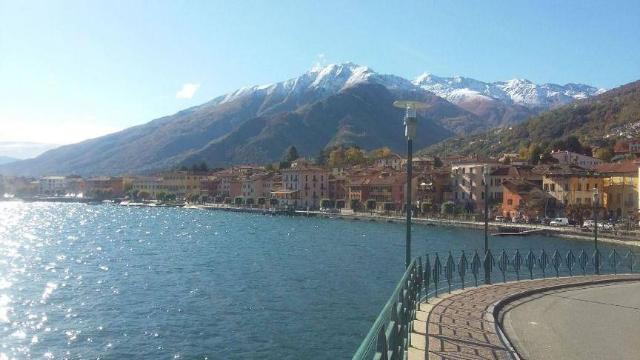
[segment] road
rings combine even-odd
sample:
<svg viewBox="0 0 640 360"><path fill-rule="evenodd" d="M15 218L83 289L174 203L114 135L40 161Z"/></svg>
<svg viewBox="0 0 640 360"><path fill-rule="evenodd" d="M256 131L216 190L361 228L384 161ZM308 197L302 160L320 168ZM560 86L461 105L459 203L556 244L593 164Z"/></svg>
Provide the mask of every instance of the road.
<svg viewBox="0 0 640 360"><path fill-rule="evenodd" d="M536 295L519 301L506 308L502 322L505 333L523 359L640 359L640 282L626 282L556 291Z"/></svg>

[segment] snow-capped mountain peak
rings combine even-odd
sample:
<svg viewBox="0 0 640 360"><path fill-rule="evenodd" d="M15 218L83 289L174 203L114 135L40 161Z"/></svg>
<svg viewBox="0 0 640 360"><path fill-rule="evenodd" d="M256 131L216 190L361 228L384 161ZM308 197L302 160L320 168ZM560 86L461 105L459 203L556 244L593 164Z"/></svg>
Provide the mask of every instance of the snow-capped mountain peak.
<svg viewBox="0 0 640 360"><path fill-rule="evenodd" d="M510 104L522 105L529 108L550 107L565 104L574 100L581 99L601 93L605 90L582 84L568 84L563 86L555 84L543 84L539 85L529 80L516 78L511 80L488 83L473 79L458 76L452 77L440 77L425 73L416 78L412 83L452 102L457 103L480 97L501 101Z"/></svg>
<svg viewBox="0 0 640 360"><path fill-rule="evenodd" d="M331 64L321 67L317 66L297 77L282 82L264 85L244 87L218 98L216 104L222 104L250 94L259 94L263 93L269 95L280 93L284 96L293 95L310 91L328 94L335 93L361 83L377 83L391 89L414 89L417 87L406 79L393 75L379 74L372 69L366 66L362 66L351 62L336 64Z"/></svg>
<svg viewBox="0 0 640 360"><path fill-rule="evenodd" d="M245 96L265 96L289 98L302 94L313 93L321 97L336 93L362 83L374 83L382 85L390 89L413 90L420 88L431 92L457 105L472 101L498 101L508 105L519 105L538 110L550 108L602 93L605 89L599 89L588 85L571 83L563 85L549 83L537 84L527 79L517 78L489 83L462 76L442 77L428 73L424 73L411 81L395 75L381 74L368 67L348 62L315 67L297 77L281 82L263 85L244 87L215 99L213 105L223 104Z"/></svg>

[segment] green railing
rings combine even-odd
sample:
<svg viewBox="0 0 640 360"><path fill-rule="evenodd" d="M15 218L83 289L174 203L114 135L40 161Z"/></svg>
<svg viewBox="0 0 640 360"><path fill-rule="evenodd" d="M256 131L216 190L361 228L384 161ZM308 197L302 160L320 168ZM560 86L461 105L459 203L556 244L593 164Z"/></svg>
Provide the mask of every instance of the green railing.
<svg viewBox="0 0 640 360"><path fill-rule="evenodd" d="M412 326L419 303L441 293L467 287L513 281L551 277L631 273L638 273L640 269L640 251L636 250L613 248L593 251L586 249L558 249L551 251L543 249L514 249L490 250L485 253L474 250L452 252L432 253L414 259L403 275L390 298L385 305L353 357L353 360L373 359L378 360L393 360L406 359L407 351L411 345Z"/></svg>
<svg viewBox="0 0 640 360"><path fill-rule="evenodd" d="M415 316L416 307L420 299L422 288L422 268L420 259L416 258L411 262L394 291L391 297L384 306L382 311L378 317L352 359L403 359L405 352L410 345L411 324Z"/></svg>

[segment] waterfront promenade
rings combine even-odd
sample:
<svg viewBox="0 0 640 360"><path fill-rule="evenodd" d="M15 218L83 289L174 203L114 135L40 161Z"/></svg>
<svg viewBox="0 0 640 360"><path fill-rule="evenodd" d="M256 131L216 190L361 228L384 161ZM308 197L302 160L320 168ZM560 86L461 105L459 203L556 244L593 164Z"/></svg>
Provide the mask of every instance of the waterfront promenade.
<svg viewBox="0 0 640 360"><path fill-rule="evenodd" d="M523 358L584 358L575 354L612 354L606 351L621 351L610 346L628 345L630 334L637 334L637 324L635 331L621 335L619 329L630 329L635 327L630 322L637 321L637 314L633 317L625 316L624 311L638 311L638 300L614 300L617 295L634 293L635 299L640 289L640 275L603 275L599 276L583 276L519 281L455 291L429 300L420 304L413 325L408 359L498 359ZM558 298L545 298L564 290L574 291L582 299L562 300L560 305ZM593 358L626 358L634 348L628 346L621 356L596 356ZM533 328L529 320L533 316L539 319L539 328ZM589 312L596 304L602 307L599 312ZM616 341L610 341L612 337L616 337ZM544 329L553 329L552 333Z"/></svg>

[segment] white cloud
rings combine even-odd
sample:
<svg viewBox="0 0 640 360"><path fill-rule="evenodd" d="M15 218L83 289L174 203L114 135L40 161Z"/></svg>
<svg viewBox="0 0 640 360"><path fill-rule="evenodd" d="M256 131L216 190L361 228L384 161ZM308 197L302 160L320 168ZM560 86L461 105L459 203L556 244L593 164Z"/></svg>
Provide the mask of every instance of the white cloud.
<svg viewBox="0 0 640 360"><path fill-rule="evenodd" d="M191 99L194 95L198 89L200 85L191 83L187 83L182 86L182 88L176 94L176 98L181 99Z"/></svg>
<svg viewBox="0 0 640 360"><path fill-rule="evenodd" d="M327 62L327 59L324 53L321 53L317 55L314 63L312 66L312 70L315 71L319 70L326 66Z"/></svg>

